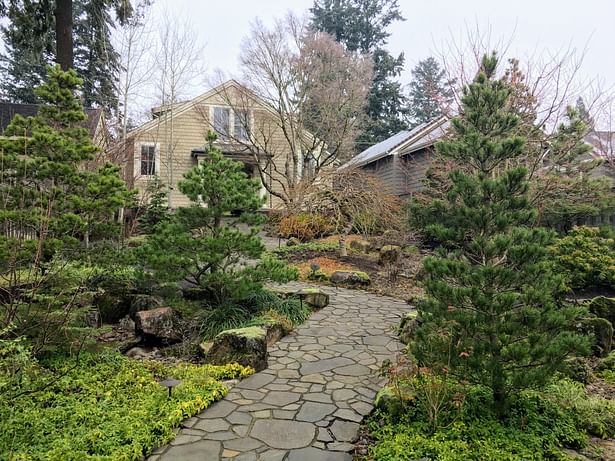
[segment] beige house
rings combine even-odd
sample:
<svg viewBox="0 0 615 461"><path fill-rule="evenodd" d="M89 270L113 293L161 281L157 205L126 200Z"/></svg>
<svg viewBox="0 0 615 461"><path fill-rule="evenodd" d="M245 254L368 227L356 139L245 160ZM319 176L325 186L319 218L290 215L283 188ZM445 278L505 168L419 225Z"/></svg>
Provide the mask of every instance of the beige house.
<svg viewBox="0 0 615 461"><path fill-rule="evenodd" d="M170 190L169 207L174 208L188 206L191 201L179 191L178 183L186 172L201 162L206 154L206 137L209 130L215 131L218 136L216 144L227 157L242 162L246 173L269 187L262 187L261 193L266 199L265 208L277 208L283 201L266 190L282 190L285 186L285 164L289 155L289 140L280 127L279 116L265 103L254 94L232 79L189 101L152 109L152 119L129 133L127 147L126 179L130 186L139 189L143 195L149 181L157 176ZM298 176L303 171L295 171Z"/></svg>

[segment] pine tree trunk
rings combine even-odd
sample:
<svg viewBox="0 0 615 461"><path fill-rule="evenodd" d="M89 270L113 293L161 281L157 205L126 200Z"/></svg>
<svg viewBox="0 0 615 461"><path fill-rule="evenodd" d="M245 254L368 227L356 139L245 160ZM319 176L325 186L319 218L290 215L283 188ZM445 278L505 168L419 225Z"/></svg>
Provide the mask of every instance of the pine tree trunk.
<svg viewBox="0 0 615 461"><path fill-rule="evenodd" d="M55 11L56 23L56 62L61 65L62 70L67 70L73 67L73 43L72 30L73 26L72 13L72 0L56 0L56 7Z"/></svg>

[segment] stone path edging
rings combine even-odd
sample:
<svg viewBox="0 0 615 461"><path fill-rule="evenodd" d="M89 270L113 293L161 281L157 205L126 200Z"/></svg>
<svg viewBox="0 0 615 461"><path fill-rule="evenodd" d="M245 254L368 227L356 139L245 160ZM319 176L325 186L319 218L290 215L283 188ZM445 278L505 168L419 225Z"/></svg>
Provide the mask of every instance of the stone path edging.
<svg viewBox="0 0 615 461"><path fill-rule="evenodd" d="M186 420L173 443L155 451L148 461L232 460L237 461L344 461L353 459L349 453L357 436L360 422L372 409L373 398L384 381L377 375L380 364L386 359L392 359L402 348L394 332L402 315L412 308L403 301L362 291L320 287L331 295L330 305L312 315L307 322L269 348L268 368L244 380L235 386L223 400L216 403L197 416ZM288 286L300 288L302 284L294 283Z"/></svg>

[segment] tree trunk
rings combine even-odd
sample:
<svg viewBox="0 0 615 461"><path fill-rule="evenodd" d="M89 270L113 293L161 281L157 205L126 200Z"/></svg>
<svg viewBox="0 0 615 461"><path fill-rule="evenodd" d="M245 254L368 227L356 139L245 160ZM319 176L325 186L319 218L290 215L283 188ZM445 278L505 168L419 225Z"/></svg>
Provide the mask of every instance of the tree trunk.
<svg viewBox="0 0 615 461"><path fill-rule="evenodd" d="M56 7L55 11L56 23L56 61L61 67L65 71L73 67L73 43L72 30L73 26L72 13L72 0L56 0Z"/></svg>
<svg viewBox="0 0 615 461"><path fill-rule="evenodd" d="M347 256L347 246L346 244L347 238L351 231L353 226L352 222L343 228L343 229L340 235L339 241L340 257L344 257Z"/></svg>

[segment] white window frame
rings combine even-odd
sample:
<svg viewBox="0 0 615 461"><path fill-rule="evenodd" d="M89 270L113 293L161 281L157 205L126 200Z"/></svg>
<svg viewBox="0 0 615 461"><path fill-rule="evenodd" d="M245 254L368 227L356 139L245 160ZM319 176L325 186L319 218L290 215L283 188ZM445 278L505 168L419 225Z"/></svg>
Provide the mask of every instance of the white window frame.
<svg viewBox="0 0 615 461"><path fill-rule="evenodd" d="M236 112L246 112L248 124L246 132L246 138L242 139L238 137L235 129L236 115L235 111L231 106L215 105L211 105L209 113L211 122L211 126L218 136L218 140L223 141L235 140L242 141L249 141L251 137L251 133L253 125L253 113L251 109L239 110ZM229 110L229 132L227 137L216 131L215 120L215 110L216 108Z"/></svg>
<svg viewBox="0 0 615 461"><path fill-rule="evenodd" d="M152 142L140 142L136 144L136 149L134 161L135 177L138 178L142 177L149 178L160 175L160 144ZM154 175L145 175L141 174L142 158L141 158L143 146L152 147L152 145L155 149L154 152Z"/></svg>
<svg viewBox="0 0 615 461"><path fill-rule="evenodd" d="M231 137L233 133L233 112L231 108L223 106L212 106L211 112L211 116L212 124L214 130L218 136L218 139L225 141ZM228 131L226 134L218 132L216 125L216 120L215 115L216 109L226 110L228 113Z"/></svg>

